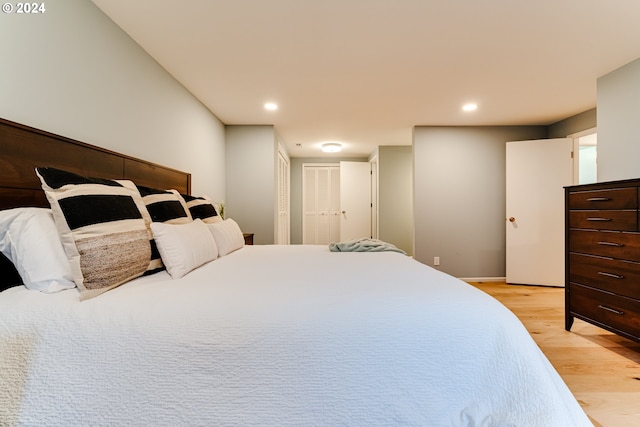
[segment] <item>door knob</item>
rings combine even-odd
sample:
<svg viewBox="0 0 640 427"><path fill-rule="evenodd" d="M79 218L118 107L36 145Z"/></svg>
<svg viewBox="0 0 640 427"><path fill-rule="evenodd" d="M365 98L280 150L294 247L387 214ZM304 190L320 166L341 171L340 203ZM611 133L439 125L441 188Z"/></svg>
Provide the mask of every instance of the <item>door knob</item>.
<svg viewBox="0 0 640 427"><path fill-rule="evenodd" d="M511 223L515 222L516 219L514 217L510 217L508 218L509 222L513 222Z"/></svg>

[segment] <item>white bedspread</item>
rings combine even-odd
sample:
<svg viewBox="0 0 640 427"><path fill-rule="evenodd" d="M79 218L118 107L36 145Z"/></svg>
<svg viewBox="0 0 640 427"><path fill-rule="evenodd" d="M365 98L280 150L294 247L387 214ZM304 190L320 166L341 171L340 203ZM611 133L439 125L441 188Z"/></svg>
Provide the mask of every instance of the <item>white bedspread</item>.
<svg viewBox="0 0 640 427"><path fill-rule="evenodd" d="M249 246L197 269L181 279L172 281L165 272L139 279L96 298L80 302L74 289L49 296L15 287L0 294L0 425L38 426L133 425L156 426L581 426L591 425L566 386L514 315L494 299L458 280L397 253L332 253L322 246Z"/></svg>

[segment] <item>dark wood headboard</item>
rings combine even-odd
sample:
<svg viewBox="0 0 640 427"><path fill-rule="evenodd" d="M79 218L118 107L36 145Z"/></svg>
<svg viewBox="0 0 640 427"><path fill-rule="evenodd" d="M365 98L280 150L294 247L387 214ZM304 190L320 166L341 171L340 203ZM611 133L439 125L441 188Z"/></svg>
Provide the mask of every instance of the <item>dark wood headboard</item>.
<svg viewBox="0 0 640 427"><path fill-rule="evenodd" d="M48 207L49 205L35 171L35 167L53 167L70 171L85 176L112 179L128 179L140 185L163 189L173 188L184 194L191 194L191 174L118 153L85 143L0 118L0 210L18 207ZM0 253L0 291L16 284L17 273L10 262Z"/></svg>

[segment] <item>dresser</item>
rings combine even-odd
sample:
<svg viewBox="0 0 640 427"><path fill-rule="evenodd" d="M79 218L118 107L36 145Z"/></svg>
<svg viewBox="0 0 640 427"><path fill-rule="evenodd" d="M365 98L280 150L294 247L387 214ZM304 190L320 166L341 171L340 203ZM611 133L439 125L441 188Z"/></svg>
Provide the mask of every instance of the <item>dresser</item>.
<svg viewBox="0 0 640 427"><path fill-rule="evenodd" d="M633 340L640 341L640 256L639 199L640 179L628 180L565 187L566 234L565 327L569 331L575 318L578 318Z"/></svg>

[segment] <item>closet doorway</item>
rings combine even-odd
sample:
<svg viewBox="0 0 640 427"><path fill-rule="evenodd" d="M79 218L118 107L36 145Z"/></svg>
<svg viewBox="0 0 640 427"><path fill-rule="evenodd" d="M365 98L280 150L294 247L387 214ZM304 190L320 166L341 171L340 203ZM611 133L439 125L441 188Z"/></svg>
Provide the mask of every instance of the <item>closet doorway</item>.
<svg viewBox="0 0 640 427"><path fill-rule="evenodd" d="M367 162L358 162L342 161L338 163L303 163L302 185L303 235L303 244L316 244L323 245L328 243L372 236L372 212L373 208L371 195L372 183L371 163Z"/></svg>
<svg viewBox="0 0 640 427"><path fill-rule="evenodd" d="M339 163L315 163L311 164L303 164L303 244L327 244L338 241L340 237L340 168Z"/></svg>

